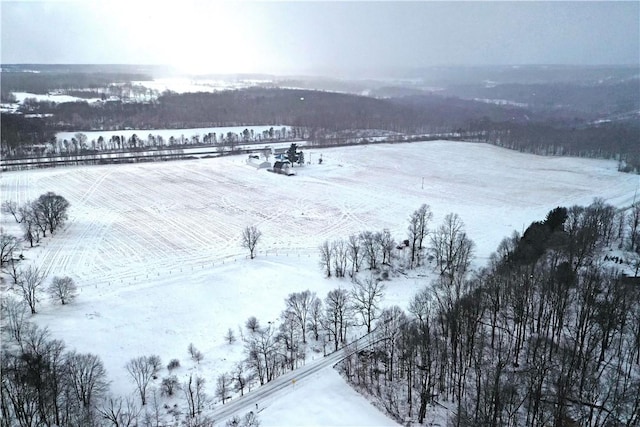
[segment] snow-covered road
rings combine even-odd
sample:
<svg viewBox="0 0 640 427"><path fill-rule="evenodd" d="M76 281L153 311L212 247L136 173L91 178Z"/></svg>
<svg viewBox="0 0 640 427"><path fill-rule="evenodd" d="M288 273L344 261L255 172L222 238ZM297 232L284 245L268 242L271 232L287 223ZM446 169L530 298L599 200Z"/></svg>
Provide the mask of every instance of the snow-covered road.
<svg viewBox="0 0 640 427"><path fill-rule="evenodd" d="M371 344L376 338L376 331L372 331L372 333L361 337L336 351L333 352L322 358L316 359L306 363L305 365L278 377L271 381L247 393L243 396L228 402L224 405L218 406L211 415L216 423L221 423L236 415L240 417L244 414L250 411L263 409L266 403L277 399L281 391L291 388L311 377L315 374L325 369L329 369L337 363L349 355Z"/></svg>

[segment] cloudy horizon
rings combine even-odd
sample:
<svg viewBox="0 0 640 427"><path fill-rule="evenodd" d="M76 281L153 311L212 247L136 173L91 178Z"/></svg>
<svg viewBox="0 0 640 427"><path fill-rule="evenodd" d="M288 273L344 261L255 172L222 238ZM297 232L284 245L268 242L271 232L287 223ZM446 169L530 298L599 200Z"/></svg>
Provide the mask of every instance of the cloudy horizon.
<svg viewBox="0 0 640 427"><path fill-rule="evenodd" d="M640 2L613 2L264 2L186 1L155 4L143 1L38 1L20 2L3 0L1 6L2 40L1 63L62 64L163 64L194 72L230 73L358 72L369 69L414 68L449 65L569 64L574 65L638 65L640 61Z"/></svg>

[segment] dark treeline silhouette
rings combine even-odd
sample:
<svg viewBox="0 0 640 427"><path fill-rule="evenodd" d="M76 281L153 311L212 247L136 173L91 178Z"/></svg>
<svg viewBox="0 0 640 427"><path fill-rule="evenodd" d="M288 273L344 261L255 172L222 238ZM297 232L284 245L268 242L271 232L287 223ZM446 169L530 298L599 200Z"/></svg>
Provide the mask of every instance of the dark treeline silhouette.
<svg viewBox="0 0 640 427"><path fill-rule="evenodd" d="M622 170L635 171L640 164L639 148L637 142L640 138L640 125L635 117L623 117L617 120L593 122L588 121L590 114L576 112L572 117L565 111L554 116L550 110L538 111L512 105L500 105L431 94L385 99L338 93L296 89L251 88L213 93L193 93L179 94L167 92L150 102L132 102L112 101L94 104L83 102L57 104L46 102L24 102L22 113L45 115L36 121L18 119L2 113L2 143L4 151L22 144L42 143L50 140L56 131L73 131L135 129L184 128L283 124L305 129L311 139L333 132L348 130L379 130L409 134L422 134L456 132L461 137L490 143L527 152L550 155L572 155L620 159Z"/></svg>
<svg viewBox="0 0 640 427"><path fill-rule="evenodd" d="M152 80L151 76L142 73L122 72L115 73L109 72L64 72L66 71L44 73L26 72L2 72L2 92L3 98L10 92L26 92L38 94L46 94L50 92L65 89L94 89L107 87L112 84L146 80Z"/></svg>
<svg viewBox="0 0 640 427"><path fill-rule="evenodd" d="M524 104L533 111L548 111L550 117L559 114L567 118L584 116L594 119L601 115L622 113L640 110L640 78L630 78L597 84L553 83L524 84L519 83L488 85L463 85L448 87L445 93L467 99L478 98L488 100L509 100L510 102Z"/></svg>
<svg viewBox="0 0 640 427"><path fill-rule="evenodd" d="M474 139L519 151L544 155L564 155L600 158L611 158L620 161L619 170L628 171L640 170L640 122L634 121L603 123L586 127L559 127L544 123L529 123L495 122L486 119L469 123L468 129Z"/></svg>
<svg viewBox="0 0 640 427"><path fill-rule="evenodd" d="M40 144L51 139L55 134L50 125L43 117L26 117L22 115L14 114L2 114L0 120L0 136L3 152L8 148L14 148L21 145Z"/></svg>
<svg viewBox="0 0 640 427"><path fill-rule="evenodd" d="M382 129L392 131L416 133L454 129L465 126L470 120L479 120L485 117L498 121L509 120L516 116L518 121L525 120L523 111L514 112L514 108L434 95L391 99L382 99L346 94L296 89L278 89L250 88L250 89L209 93L193 93L179 94L166 92L155 101L147 103L109 102L103 104L91 105L82 102L58 104L43 102L30 104L25 113L52 114L56 117L48 121L52 130L76 131L98 129L144 128L148 129L271 124L275 123L325 129L331 131L350 129Z"/></svg>
<svg viewBox="0 0 640 427"><path fill-rule="evenodd" d="M139 128L176 128L222 126L238 126L283 123L293 126L315 127L330 130L359 129L381 129L401 131L411 131L428 128L430 122L426 111L378 99L353 95L303 90L271 89L251 89L213 93L165 93L152 103L133 103L111 102L94 106L82 103L48 104L40 103L40 109L29 111L55 115L55 120L51 120L51 127L56 130L120 129L128 127ZM453 117L448 125L460 125L462 122Z"/></svg>

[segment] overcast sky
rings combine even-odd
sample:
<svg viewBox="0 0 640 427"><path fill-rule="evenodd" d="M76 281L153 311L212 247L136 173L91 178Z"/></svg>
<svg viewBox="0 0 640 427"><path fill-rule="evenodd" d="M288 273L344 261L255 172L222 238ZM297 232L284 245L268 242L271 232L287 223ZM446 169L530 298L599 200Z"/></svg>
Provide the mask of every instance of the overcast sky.
<svg viewBox="0 0 640 427"><path fill-rule="evenodd" d="M167 64L197 72L281 72L348 71L395 67L409 68L440 65L536 64L640 64L640 2L457 2L307 2L191 1L187 0L149 1L128 0L124 1L1 1L1 63L98 63Z"/></svg>

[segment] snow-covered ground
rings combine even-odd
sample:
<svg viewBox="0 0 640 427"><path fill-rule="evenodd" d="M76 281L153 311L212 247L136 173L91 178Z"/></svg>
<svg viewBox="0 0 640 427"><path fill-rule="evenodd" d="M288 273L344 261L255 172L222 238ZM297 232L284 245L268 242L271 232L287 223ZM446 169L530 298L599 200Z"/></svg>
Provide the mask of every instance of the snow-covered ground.
<svg viewBox="0 0 640 427"><path fill-rule="evenodd" d="M134 81L130 83L135 86L150 89L152 92L140 93L136 93L132 90L126 99L133 99L139 102L148 102L156 99L158 95L166 91L178 93L191 93L206 92L211 93L221 91L247 88L272 82L268 80L242 79L215 80L213 79L191 78L161 78L147 81ZM17 91L19 92L12 92L16 99L16 103L11 103L1 104L0 109L4 112L16 112L25 99L34 99L39 102L52 102L56 103L79 102L95 103L100 102L104 102L99 98L82 98L59 93L39 94ZM109 100L116 100L120 98L113 96Z"/></svg>
<svg viewBox="0 0 640 427"><path fill-rule="evenodd" d="M135 85L145 87L161 93L167 90L181 94L186 93L208 92L209 93L227 90L246 88L271 82L267 80L260 80L244 79L230 80L218 79L220 80L197 78L159 78L149 81L137 81L131 82Z"/></svg>
<svg viewBox="0 0 640 427"><path fill-rule="evenodd" d="M79 102L85 102L90 103L101 102L101 98L84 98L76 97L68 95L60 94L52 93L54 94L39 94L24 92L12 92L16 99L21 105L27 98L35 99L39 102L52 102L56 103Z"/></svg>
<svg viewBox="0 0 640 427"><path fill-rule="evenodd" d="M106 365L114 394L130 394L134 389L123 367L128 360L139 355L159 354L164 364L177 357L183 366L176 372L181 378L194 370L207 379L208 392L213 395L216 375L230 370L242 356L242 343L227 344L223 339L228 327L237 331L252 314L264 325L278 318L288 293L310 289L322 298L336 286L350 287L349 282L322 278L316 247L326 239L346 238L350 233L388 228L396 240L405 239L408 216L424 202L434 211L433 228L451 211L459 214L476 246L476 265L483 265L502 238L527 227L531 221L540 220L555 206L587 205L597 196L620 208L632 204L640 176L617 173L615 161L533 156L482 144L440 141L418 143L359 146L304 151L311 164L297 169L296 177L287 177L246 166L244 156L155 163L58 168L3 173L0 179L1 198L22 203L50 190L66 197L71 203L68 225L38 248L25 250L26 262L36 263L50 275L71 275L80 286L78 301L63 307L44 301L34 319L66 342L69 347L98 354ZM317 380L300 384L264 407L259 416L264 425L390 425L394 424L361 398L331 372L324 371ZM397 277L387 283L384 304L405 307L408 299L430 279L414 274ZM257 258L249 261L239 242L242 228L255 224L263 233ZM199 366L190 360L186 349L191 342L205 354ZM1 224L7 231L18 232L10 216L3 214Z"/></svg>
<svg viewBox="0 0 640 427"><path fill-rule="evenodd" d="M83 98L67 95L56 93L42 94L38 94L26 92L11 92L16 99L16 102L10 103L4 103L0 104L0 111L7 113L18 113L20 106L24 103L26 99L34 99L39 102L67 103L70 102L85 102L90 103L104 102L99 98ZM40 115L27 115L25 117L35 117ZM41 115L42 116L50 116L48 115Z"/></svg>
<svg viewBox="0 0 640 427"><path fill-rule="evenodd" d="M391 426L399 425L380 412L368 401L354 390L345 385L344 381L336 371L331 369L326 369L304 383L298 383L273 402L267 402L264 410L258 412L262 427L266 427L287 425L296 426Z"/></svg>
<svg viewBox="0 0 640 427"><path fill-rule="evenodd" d="M482 102L497 105L503 105L519 107L525 108L528 107L528 104L502 99L497 99L477 98L473 98L474 101Z"/></svg>

